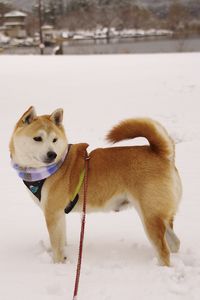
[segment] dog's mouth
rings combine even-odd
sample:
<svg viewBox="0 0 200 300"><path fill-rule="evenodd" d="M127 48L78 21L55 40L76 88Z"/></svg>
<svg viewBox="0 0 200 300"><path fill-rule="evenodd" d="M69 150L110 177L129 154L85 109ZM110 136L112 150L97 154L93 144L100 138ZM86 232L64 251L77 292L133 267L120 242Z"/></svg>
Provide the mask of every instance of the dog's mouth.
<svg viewBox="0 0 200 300"><path fill-rule="evenodd" d="M55 159L47 159L43 160L43 162L47 165L54 163Z"/></svg>
<svg viewBox="0 0 200 300"><path fill-rule="evenodd" d="M46 157L44 158L38 159L40 158L34 157L35 161L39 162L37 163L40 164L40 167L45 166L51 164L55 162L55 159L47 159Z"/></svg>

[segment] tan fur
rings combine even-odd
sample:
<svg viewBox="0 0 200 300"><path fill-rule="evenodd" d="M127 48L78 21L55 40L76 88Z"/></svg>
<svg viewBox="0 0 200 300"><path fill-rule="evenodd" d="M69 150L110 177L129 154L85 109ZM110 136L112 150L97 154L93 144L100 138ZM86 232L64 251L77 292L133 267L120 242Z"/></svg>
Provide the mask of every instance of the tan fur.
<svg viewBox="0 0 200 300"><path fill-rule="evenodd" d="M179 176L174 164L174 146L171 139L161 125L147 118L142 119L132 119L124 121L112 129L107 136L108 140L114 142L129 138L133 138L139 136L145 137L150 141L150 146L138 146L103 148L96 149L89 154L90 158L89 165L87 203L88 207L88 211L106 210L110 205L115 212L128 203L132 203L137 207L146 232L156 251L162 265L170 266L170 244L177 252L179 247L179 241L173 231L173 220L177 210L181 195L181 184ZM44 204L44 213L50 237L55 262L60 262L64 261L64 243L65 245L64 215L63 211L69 202L74 192L79 181L79 177L84 168L84 157L88 144L74 144L71 149L67 158L60 169L53 175L46 180L42 192L42 200ZM41 127L51 131L52 123L50 116L43 116L41 117L35 117L31 124L27 125L24 129L20 129L20 122L16 127L12 138L10 148L11 154L15 151L12 140L16 134L30 134L29 126L34 128ZM79 202L73 211L80 211L83 199L83 185L79 194ZM57 126L60 138L65 140L64 133L62 126ZM166 232L171 233L166 236ZM169 237L172 242L168 241Z"/></svg>

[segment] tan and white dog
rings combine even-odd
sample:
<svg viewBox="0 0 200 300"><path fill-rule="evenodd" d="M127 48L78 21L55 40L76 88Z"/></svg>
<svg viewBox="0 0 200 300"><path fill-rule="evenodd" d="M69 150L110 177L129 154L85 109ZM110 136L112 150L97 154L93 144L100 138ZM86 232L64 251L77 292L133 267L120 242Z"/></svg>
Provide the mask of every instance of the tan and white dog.
<svg viewBox="0 0 200 300"><path fill-rule="evenodd" d="M148 237L156 250L160 263L166 266L170 266L170 252L178 252L180 243L173 230L173 222L181 196L181 182L174 161L174 144L166 131L159 123L147 118L137 118L123 121L112 129L107 136L107 140L113 143L138 137L144 137L149 141L149 145L103 148L96 149L90 153L88 180L87 205L87 211L117 211L130 206L134 206L138 212ZM37 116L34 108L30 107L23 115L17 123L10 141L11 158L21 169L32 168L37 169L53 164L59 163L67 149L68 143L62 123L63 117L63 109L58 109L50 115ZM60 168L52 175L46 179L42 188L40 201L33 196L42 209L44 213L52 247L54 262L61 262L65 261L64 247L66 242L65 229L65 209L80 184L80 178L84 170L84 158L88 144L83 143L72 145ZM78 191L79 199L73 211L81 211L83 196L83 184Z"/></svg>

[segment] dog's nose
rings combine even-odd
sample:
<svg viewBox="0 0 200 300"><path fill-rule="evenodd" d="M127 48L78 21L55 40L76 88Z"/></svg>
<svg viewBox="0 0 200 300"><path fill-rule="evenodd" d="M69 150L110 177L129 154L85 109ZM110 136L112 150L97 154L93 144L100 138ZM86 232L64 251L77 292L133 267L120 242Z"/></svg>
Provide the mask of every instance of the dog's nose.
<svg viewBox="0 0 200 300"><path fill-rule="evenodd" d="M49 151L48 153L47 151L47 156L48 160L53 161L57 156L57 154L53 151Z"/></svg>

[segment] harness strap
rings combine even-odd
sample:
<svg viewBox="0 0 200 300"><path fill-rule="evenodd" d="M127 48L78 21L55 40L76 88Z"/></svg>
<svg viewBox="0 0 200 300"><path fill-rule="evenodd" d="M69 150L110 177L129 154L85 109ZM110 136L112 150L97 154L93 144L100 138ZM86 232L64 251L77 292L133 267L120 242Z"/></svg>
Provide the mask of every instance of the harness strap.
<svg viewBox="0 0 200 300"><path fill-rule="evenodd" d="M85 174L85 170L84 169L80 175L78 184L73 194L69 203L65 209L66 210L64 210L66 214L70 213L73 208L74 208L77 203L79 199L79 195L78 194L80 190L83 183Z"/></svg>
<svg viewBox="0 0 200 300"><path fill-rule="evenodd" d="M69 202L69 203L65 209L64 210L65 213L68 214L71 212L77 203L79 199L79 195L77 194L73 200Z"/></svg>

